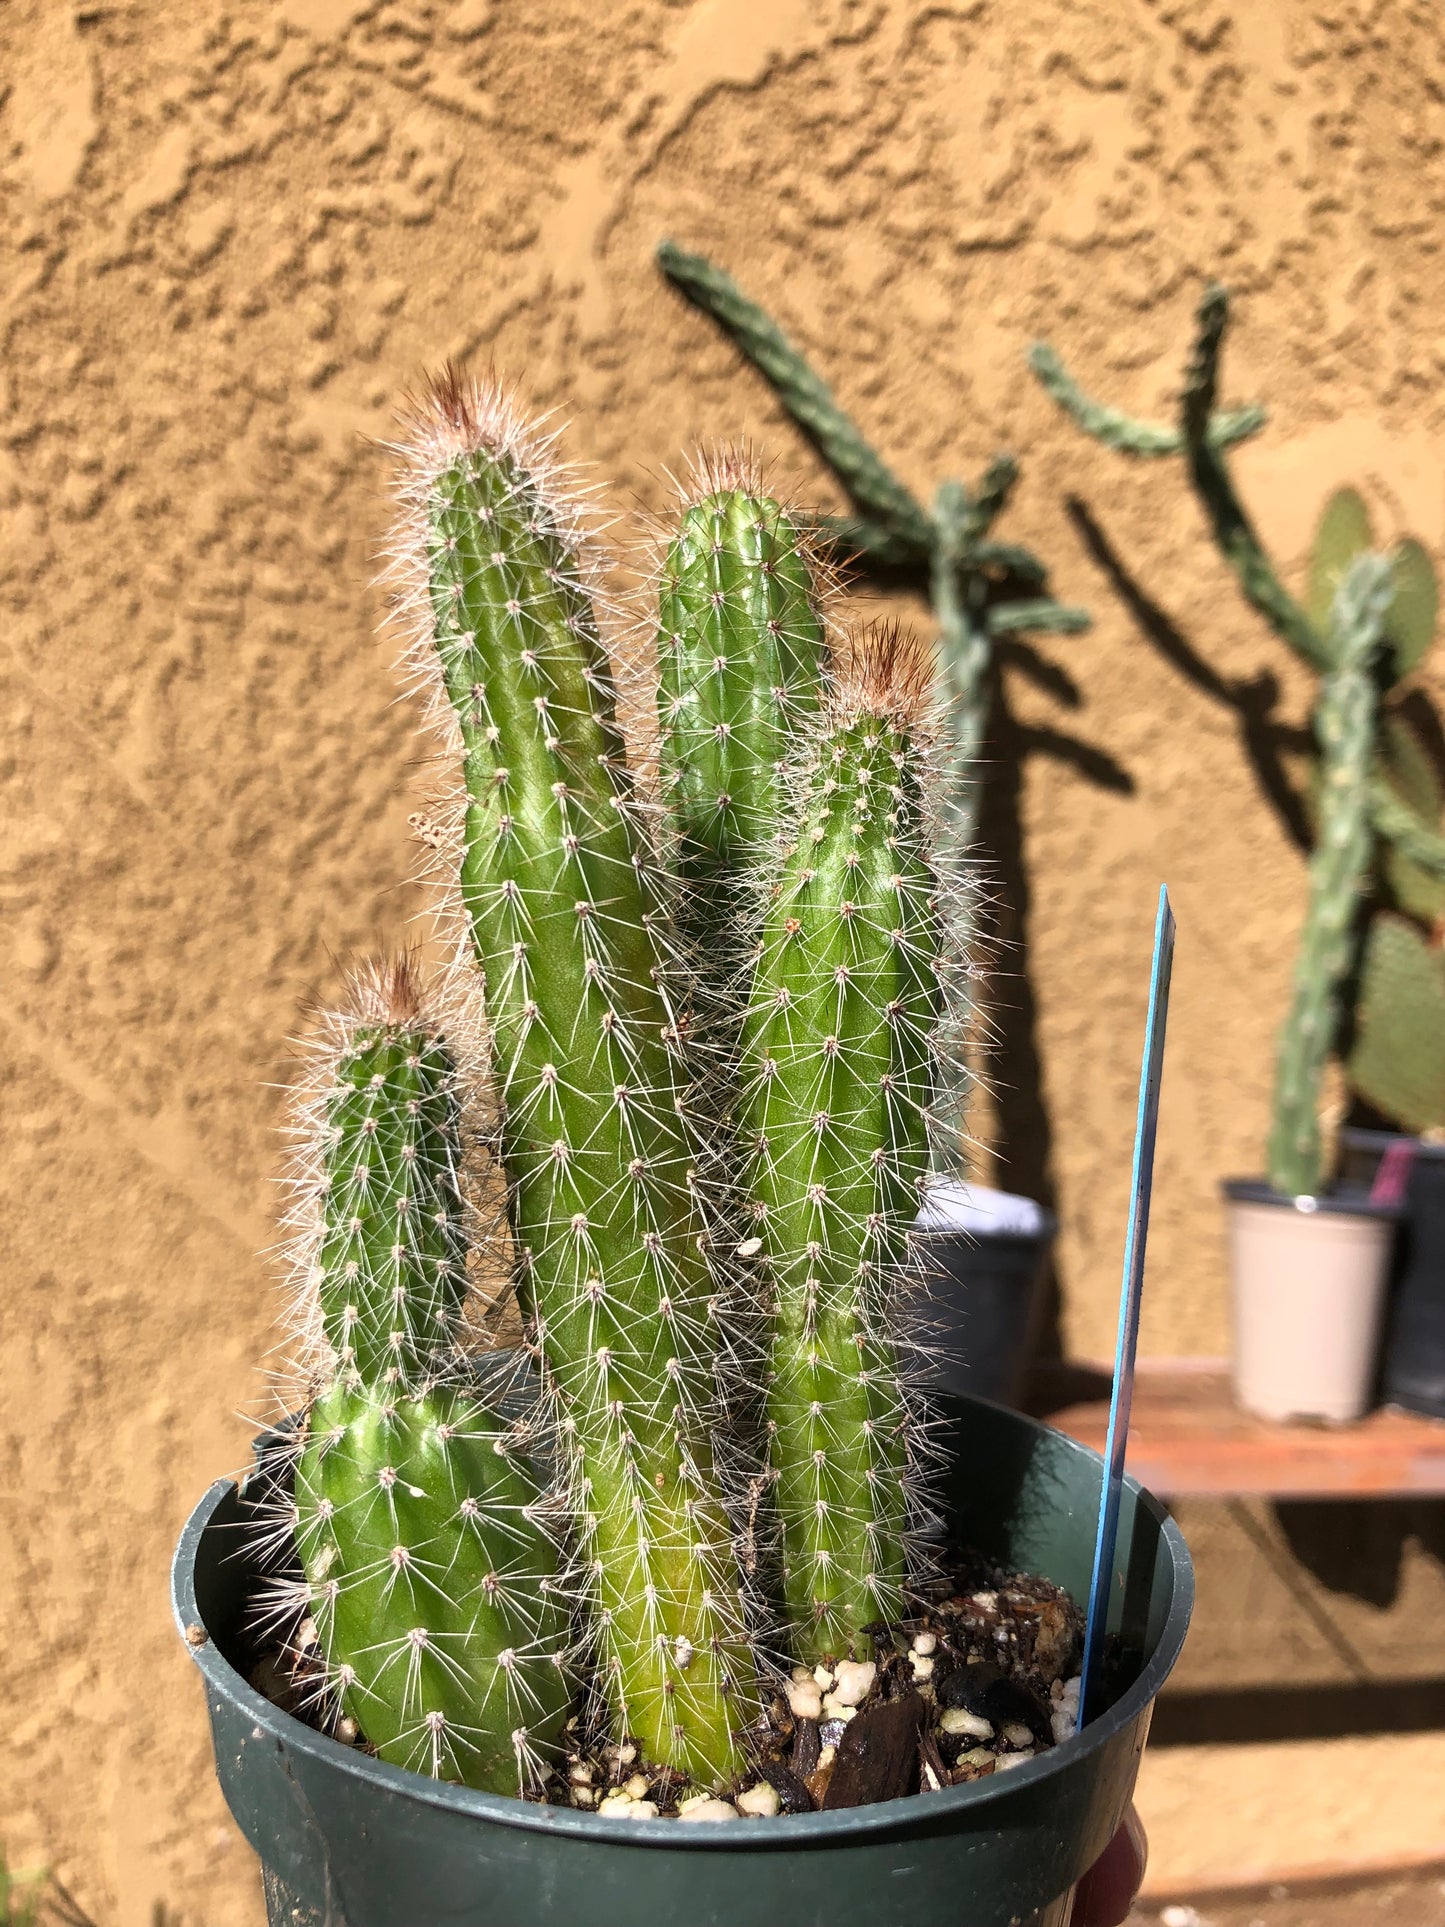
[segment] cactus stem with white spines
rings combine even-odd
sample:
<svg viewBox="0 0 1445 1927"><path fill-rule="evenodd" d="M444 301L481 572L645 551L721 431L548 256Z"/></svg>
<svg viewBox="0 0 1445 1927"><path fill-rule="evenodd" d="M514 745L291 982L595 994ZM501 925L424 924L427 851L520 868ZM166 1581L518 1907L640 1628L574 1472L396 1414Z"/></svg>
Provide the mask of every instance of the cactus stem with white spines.
<svg viewBox="0 0 1445 1927"><path fill-rule="evenodd" d="M596 1630L601 1685L616 1723L653 1759L709 1784L732 1777L744 1759L735 1731L749 1724L757 1705L726 1512L719 1494L710 1436L717 1343L674 1013L670 1005L661 880L636 818L616 723L610 669L596 625L568 498L549 484L546 461L502 397L448 375L419 408L405 449L397 565L413 618L412 654L445 696L449 738L460 747L466 796L460 886L473 951L481 969L521 1294L554 1389L571 1465L571 1502Z"/></svg>
<svg viewBox="0 0 1445 1927"><path fill-rule="evenodd" d="M301 1108L312 1135L304 1179L314 1220L305 1265L315 1303L309 1336L325 1388L310 1409L296 1464L295 1538L330 1687L382 1758L494 1791L515 1792L532 1783L570 1703L568 1618L558 1597L556 1545L542 1524L539 1486L492 1400L516 1389L488 1367L483 1388L463 1382L456 1337L466 1295L467 1138L456 1068L445 1034L427 1010L404 960L359 979L348 1011L328 1019L323 1066Z"/></svg>
<svg viewBox="0 0 1445 1927"><path fill-rule="evenodd" d="M659 724L663 789L677 839L680 936L702 979L715 993L736 957L740 873L771 849L784 806L784 774L796 733L819 708L827 647L819 597L824 575L799 521L766 490L750 462L728 450L697 462L661 572L659 600Z"/></svg>
<svg viewBox="0 0 1445 1927"><path fill-rule="evenodd" d="M910 1482L919 1456L900 1362L896 1296L927 1167L935 1068L930 1049L943 1011L934 879L928 867L919 750L913 733L923 698L918 673L893 637L875 635L856 645L813 740L793 842L779 864L764 914L744 1026L740 1127L742 1178L773 1299L767 1415L788 1618L797 1655L808 1662L846 1654L867 1624L901 1616L909 1570Z"/></svg>

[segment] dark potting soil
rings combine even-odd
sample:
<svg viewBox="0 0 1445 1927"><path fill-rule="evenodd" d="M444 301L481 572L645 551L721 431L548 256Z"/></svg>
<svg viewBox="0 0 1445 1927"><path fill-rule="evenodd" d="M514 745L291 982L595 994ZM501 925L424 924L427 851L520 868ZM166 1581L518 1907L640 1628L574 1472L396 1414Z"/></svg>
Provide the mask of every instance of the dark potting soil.
<svg viewBox="0 0 1445 1927"><path fill-rule="evenodd" d="M581 1711L567 1723L565 1754L532 1799L615 1816L712 1819L833 1810L939 1790L1011 1769L1071 1735L1077 1716L1083 1616L1073 1599L1049 1580L962 1560L913 1617L868 1629L859 1651L871 1643L871 1656L771 1678L764 1713L747 1736L756 1764L725 1797L700 1799L672 1769L650 1767L632 1744L588 1744ZM258 1654L249 1682L285 1710L350 1743L366 1746L351 1720L329 1718L314 1631L307 1622L289 1644L276 1639Z"/></svg>

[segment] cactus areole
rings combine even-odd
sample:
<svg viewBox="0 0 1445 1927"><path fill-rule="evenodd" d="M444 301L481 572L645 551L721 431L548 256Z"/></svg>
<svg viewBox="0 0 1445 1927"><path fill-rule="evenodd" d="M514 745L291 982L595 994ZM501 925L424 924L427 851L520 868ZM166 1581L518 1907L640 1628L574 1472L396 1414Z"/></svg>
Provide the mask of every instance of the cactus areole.
<svg viewBox="0 0 1445 1927"><path fill-rule="evenodd" d="M565 496L548 483L548 464L495 399L448 380L435 390L414 434L407 492L426 599L418 604L418 654L435 662L450 710L465 786L461 895L484 990L521 1287L570 1451L571 1505L583 1578L591 1594L600 1680L618 1726L657 1760L707 1784L730 1778L743 1759L735 1733L755 1712L752 1658L744 1640L729 1523L718 1488L710 1434L717 1341L672 1009L667 996L662 893L634 815L609 674Z"/></svg>

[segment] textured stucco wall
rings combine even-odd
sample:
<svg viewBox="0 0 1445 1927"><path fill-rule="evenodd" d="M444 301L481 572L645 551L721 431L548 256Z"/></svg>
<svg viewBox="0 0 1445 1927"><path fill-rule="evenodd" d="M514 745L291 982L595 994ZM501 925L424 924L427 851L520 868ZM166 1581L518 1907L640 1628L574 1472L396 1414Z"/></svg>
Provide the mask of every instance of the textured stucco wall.
<svg viewBox="0 0 1445 1927"><path fill-rule="evenodd" d="M727 262L772 305L917 490L1012 444L1027 462L1011 528L1053 560L1059 592L1094 607L1096 632L1043 649L1077 684L1076 707L1019 681L1014 708L1040 735L1023 780L1033 957L1070 1343L1098 1352L1110 1330L1153 890L1167 876L1182 924L1144 1344L1158 1354L1225 1347L1218 1178L1257 1163L1304 873L1243 760L1236 722L1165 660L1066 510L1078 495L1139 587L1227 679L1279 675L1283 717L1301 717L1304 685L1214 561L1177 471L1137 471L1081 443L1030 384L1021 349L1047 330L1091 383L1140 408L1167 408L1200 275L1219 270L1242 296L1229 391L1269 398L1275 425L1239 467L1267 537L1296 562L1325 490L1357 478L1387 524L1441 542L1442 29L1428 0L970 0L241 0L230 6L13 0L0 13L0 945L4 1303L0 1831L22 1856L51 1850L99 1916L137 1927L158 1895L206 1927L256 1920L254 1877L213 1792L197 1693L166 1621L163 1569L177 1522L209 1476L240 1461L273 1311L259 1250L270 1238L277 1083L302 995L334 984L338 959L403 932L416 907L405 818L417 799L412 724L373 633L389 407L401 387L446 354L496 363L571 418L568 452L599 464L615 507L660 499L659 471L696 433L751 433L807 488L817 471L733 357L658 284L649 250L667 231ZM1111 793L1047 747L1064 730L1118 762L1134 787Z"/></svg>

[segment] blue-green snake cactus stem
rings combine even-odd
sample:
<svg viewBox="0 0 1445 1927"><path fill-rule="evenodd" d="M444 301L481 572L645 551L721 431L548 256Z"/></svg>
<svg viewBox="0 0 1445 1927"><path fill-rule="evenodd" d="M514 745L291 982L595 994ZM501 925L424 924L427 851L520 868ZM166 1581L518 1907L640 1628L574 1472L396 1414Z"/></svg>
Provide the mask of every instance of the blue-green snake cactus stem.
<svg viewBox="0 0 1445 1927"><path fill-rule="evenodd" d="M1354 958L1358 906L1367 882L1371 857L1370 780L1374 761L1378 696L1375 658L1384 638L1392 588L1390 559L1369 553L1352 561L1335 596L1328 634L1332 664L1323 680L1315 724L1321 767L1318 837L1309 868L1309 902L1295 968L1293 996L1277 1053L1274 1113L1268 1148L1268 1174L1274 1190L1287 1195L1314 1195L1322 1188L1323 1156L1318 1110L1321 1078L1339 1031L1341 990Z"/></svg>
<svg viewBox="0 0 1445 1927"><path fill-rule="evenodd" d="M825 715L813 732L794 835L768 887L744 1027L739 1114L741 1178L772 1303L766 1411L788 1621L795 1657L811 1662L848 1655L865 1626L902 1615L921 1448L900 1364L896 1299L928 1161L935 1041L945 1016L935 882L929 867L918 725L929 678L892 633L860 640L840 666Z"/></svg>
<svg viewBox="0 0 1445 1927"><path fill-rule="evenodd" d="M568 1617L557 1592L557 1551L541 1520L541 1496L513 1425L496 1413L499 1372L464 1378L457 1355L457 1329L467 1292L464 1120L456 1067L446 1038L421 1002L405 961L359 977L348 1010L330 1017L317 1052L318 1078L303 1107L303 1204L314 1220L301 1262L321 1391L311 1408L295 1469L295 1528L308 1602L334 1697L385 1760L496 1792L517 1792L535 1779L571 1702Z"/></svg>
<svg viewBox="0 0 1445 1927"><path fill-rule="evenodd" d="M436 714L463 777L460 888L469 940L481 977L520 1290L551 1386L570 1463L569 1501L596 1634L599 1678L615 1723L651 1758L705 1784L729 1779L744 1758L736 1734L756 1713L753 1659L744 1636L737 1570L711 1442L718 1340L677 1021L668 990L672 960L662 912L667 894L640 823L614 713L614 692L569 497L547 452L499 392L446 375L418 406L404 447L396 563L414 663L433 688Z"/></svg>

